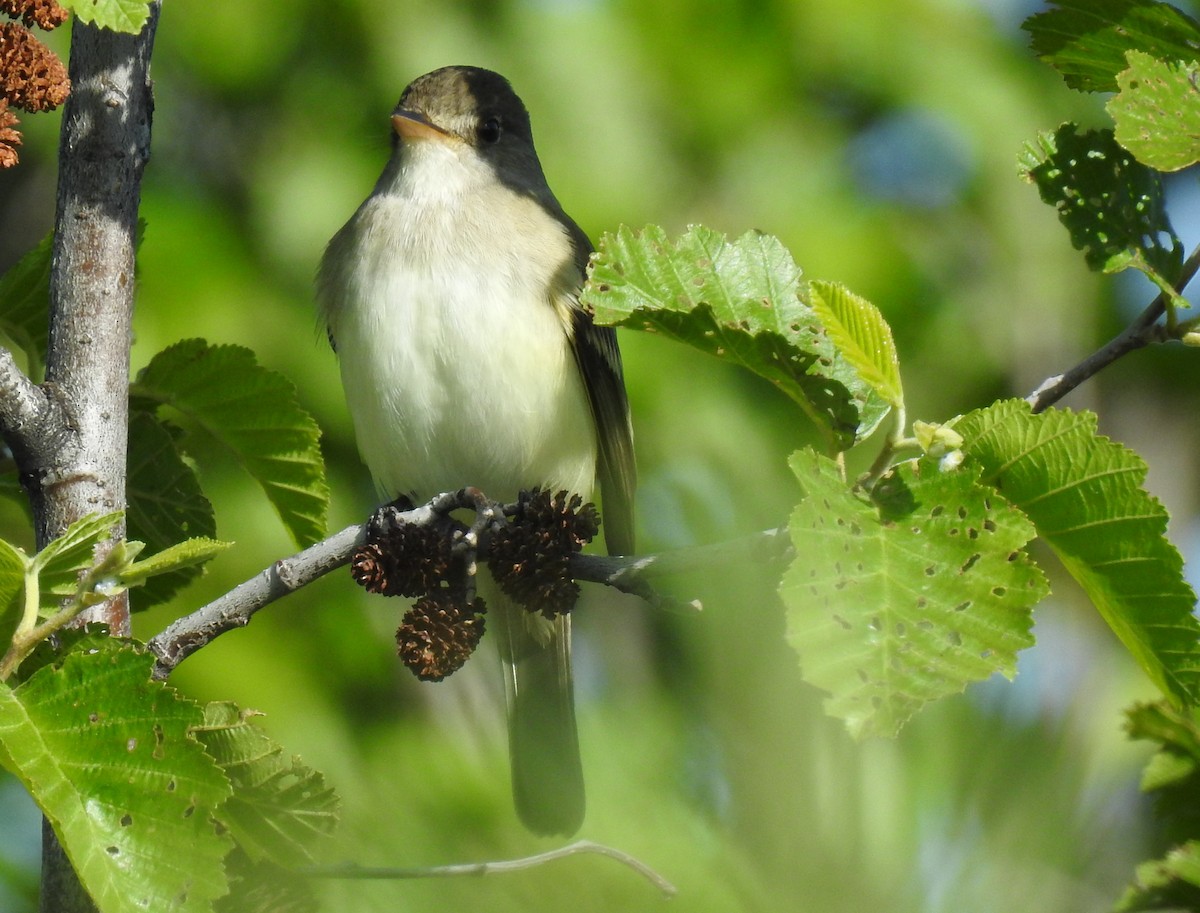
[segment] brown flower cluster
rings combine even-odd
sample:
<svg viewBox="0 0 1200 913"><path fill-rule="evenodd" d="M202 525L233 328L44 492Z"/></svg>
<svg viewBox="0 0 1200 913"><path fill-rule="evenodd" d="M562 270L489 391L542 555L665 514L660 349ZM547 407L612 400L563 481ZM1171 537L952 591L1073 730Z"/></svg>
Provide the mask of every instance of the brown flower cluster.
<svg viewBox="0 0 1200 913"><path fill-rule="evenodd" d="M396 633L398 653L405 665L419 678L426 681L439 681L461 668L477 647L483 635L485 626L483 599L476 598L470 607L463 607L453 597L448 589L434 591L418 600L406 614Z"/></svg>
<svg viewBox="0 0 1200 913"><path fill-rule="evenodd" d="M14 166L18 161L18 154L15 148L21 144L21 134L16 128L19 123L18 119L8 108L8 100L0 97L0 168L6 168Z"/></svg>
<svg viewBox="0 0 1200 913"><path fill-rule="evenodd" d="M579 586L569 575L569 559L594 537L599 530L600 520L593 503L583 504L581 497L561 491L551 496L550 490L537 490L523 494L508 525L496 530L493 536L488 564L501 589L528 609L552 618L571 611L579 595Z"/></svg>
<svg viewBox="0 0 1200 913"><path fill-rule="evenodd" d="M404 523L390 524L381 520L370 523L366 541L352 556L350 565L352 578L370 592L388 596L420 597L404 617L396 635L399 658L419 679L438 682L462 666L477 646L483 633L485 605L481 598L468 602L464 563L455 560L449 535L444 529Z"/></svg>
<svg viewBox="0 0 1200 913"><path fill-rule="evenodd" d="M52 109L63 103L71 90L66 68L60 59L30 31L31 25L50 30L63 23L69 14L54 0L0 0L0 9L15 21L0 23L0 167L10 167L18 162L17 146L21 144L17 118L9 109L9 105L33 113Z"/></svg>
<svg viewBox="0 0 1200 913"><path fill-rule="evenodd" d="M52 30L65 22L70 13L53 0L0 0L0 11L15 19L20 19L27 26L36 26L47 31Z"/></svg>
<svg viewBox="0 0 1200 913"><path fill-rule="evenodd" d="M367 542L356 550L351 559L351 574L354 580L370 592L388 596L418 597L437 588L448 575L452 560L450 545L447 537L430 527L402 523L384 531L370 534Z"/></svg>

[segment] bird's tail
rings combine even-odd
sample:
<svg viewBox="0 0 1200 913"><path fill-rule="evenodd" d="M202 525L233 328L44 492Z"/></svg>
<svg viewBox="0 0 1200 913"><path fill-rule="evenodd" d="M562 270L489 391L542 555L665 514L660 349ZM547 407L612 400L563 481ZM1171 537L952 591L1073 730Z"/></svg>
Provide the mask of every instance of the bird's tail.
<svg viewBox="0 0 1200 913"><path fill-rule="evenodd" d="M515 806L524 825L537 834L570 836L579 829L585 813L585 794L574 707L569 616L563 615L551 621L529 611L501 594L490 580L485 585L489 628L496 633L504 673L512 785Z"/></svg>

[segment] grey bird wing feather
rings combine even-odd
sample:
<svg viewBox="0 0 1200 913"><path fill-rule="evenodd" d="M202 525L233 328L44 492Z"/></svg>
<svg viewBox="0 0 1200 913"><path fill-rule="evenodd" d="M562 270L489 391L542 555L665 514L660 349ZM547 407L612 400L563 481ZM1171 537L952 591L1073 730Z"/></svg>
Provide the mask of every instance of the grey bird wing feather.
<svg viewBox="0 0 1200 913"><path fill-rule="evenodd" d="M485 597L494 608L505 675L512 783L515 805L526 826L536 833L569 835L578 829L585 813L585 794L574 707L569 616L561 616L550 622L511 603L500 593ZM599 443L598 472L603 498L604 529L610 553L631 554L634 547L633 495L636 481L631 424L615 330L597 326L572 294L570 304L572 348L589 397ZM558 210L575 240L577 279L582 282L592 245L576 224Z"/></svg>
<svg viewBox="0 0 1200 913"><path fill-rule="evenodd" d="M636 468L630 412L623 376L623 368L615 328L596 326L590 313L580 306L576 297L572 309L572 341L575 357L585 382L599 441L598 472L603 501L603 528L609 553L617 555L633 555L635 548L634 494L636 486ZM576 264L582 284L593 248L586 235L572 219L561 214L575 242Z"/></svg>

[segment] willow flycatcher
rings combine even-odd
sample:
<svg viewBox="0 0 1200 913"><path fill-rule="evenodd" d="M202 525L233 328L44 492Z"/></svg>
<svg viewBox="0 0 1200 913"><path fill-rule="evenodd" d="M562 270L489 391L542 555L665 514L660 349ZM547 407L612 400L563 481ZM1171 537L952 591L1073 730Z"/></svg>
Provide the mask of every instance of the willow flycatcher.
<svg viewBox="0 0 1200 913"><path fill-rule="evenodd" d="M506 79L489 70L455 65L430 72L408 85L392 115L393 153L373 191L329 244L318 272L318 301L340 361L342 379L361 454L384 495L422 499L471 484L497 500L514 500L520 490L539 486L589 496L598 476L602 489L606 542L611 553L632 553L635 473L631 425L615 331L595 325L577 299L592 246L549 189L534 147L529 115ZM573 700L569 615L550 621L489 590L488 630L497 631L504 672L514 801L522 821L537 834L571 834L579 828L586 807Z"/></svg>

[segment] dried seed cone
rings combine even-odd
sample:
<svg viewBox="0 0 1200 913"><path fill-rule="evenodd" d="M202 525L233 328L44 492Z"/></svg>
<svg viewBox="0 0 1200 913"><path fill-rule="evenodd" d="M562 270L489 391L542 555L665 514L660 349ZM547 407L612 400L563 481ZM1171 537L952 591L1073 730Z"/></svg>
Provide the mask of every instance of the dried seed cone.
<svg viewBox="0 0 1200 913"><path fill-rule="evenodd" d="M398 653L403 663L420 679L426 681L439 681L461 668L477 647L484 632L485 624L483 614L486 610L482 599L476 598L469 608L455 603L447 591L438 591L418 600L406 614L396 634Z"/></svg>
<svg viewBox="0 0 1200 913"><path fill-rule="evenodd" d="M351 573L356 582L371 592L389 596L417 597L436 589L448 574L451 563L450 543L438 531L427 527L404 524L377 534L370 535L367 542L354 553L351 560Z"/></svg>
<svg viewBox="0 0 1200 913"><path fill-rule="evenodd" d="M16 147L21 146L21 134L16 128L19 122L16 116L8 108L8 102L6 98L0 98L0 168L12 167L18 163L19 159Z"/></svg>
<svg viewBox="0 0 1200 913"><path fill-rule="evenodd" d="M48 31L62 24L69 17L69 12L53 0L0 0L0 10L15 19L20 19L28 26L36 26Z"/></svg>
<svg viewBox="0 0 1200 913"><path fill-rule="evenodd" d="M33 113L55 108L66 100L71 90L66 68L61 60L23 25L16 22L0 23L0 81L5 99L14 106Z"/></svg>
<svg viewBox="0 0 1200 913"><path fill-rule="evenodd" d="M583 504L581 497L561 491L553 495L547 490L537 490L522 494L517 510L506 526L497 530L493 536L488 564L497 582L503 591L531 611L539 612L549 619L570 612L579 597L579 586L569 575L570 557L595 537L599 527L599 518L593 504Z"/></svg>

